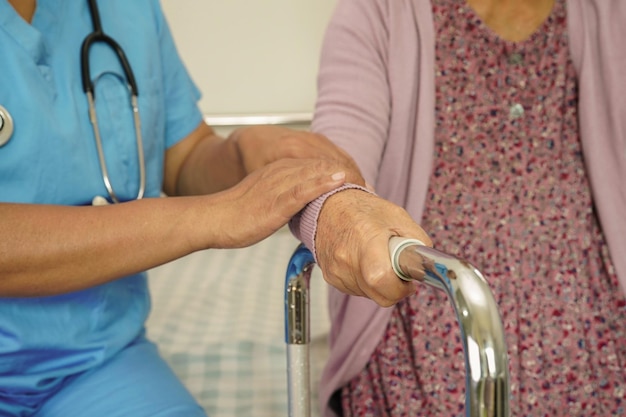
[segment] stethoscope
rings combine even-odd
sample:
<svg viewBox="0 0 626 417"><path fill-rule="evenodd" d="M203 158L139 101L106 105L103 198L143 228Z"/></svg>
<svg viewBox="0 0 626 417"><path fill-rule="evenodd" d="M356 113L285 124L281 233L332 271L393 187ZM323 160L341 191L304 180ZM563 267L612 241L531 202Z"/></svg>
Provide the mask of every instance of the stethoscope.
<svg viewBox="0 0 626 417"><path fill-rule="evenodd" d="M81 72L83 89L87 97L89 109L89 116L93 129L103 181L112 202L119 203L120 201L111 184L102 145L95 105L95 98L94 85L90 75L89 51L92 45L99 42L107 44L115 53L124 71L130 91L130 105L132 109L137 147L137 153L140 179L139 188L136 199L141 199L145 193L146 173L138 101L138 89L134 75L126 56L120 45L113 39L103 32L98 8L95 0L88 0L89 9L94 28L93 32L86 36L81 47ZM13 120L7 109L0 105L0 147L6 144L10 139L14 130ZM91 203L95 205L101 205L108 204L108 200L101 196L96 196Z"/></svg>
<svg viewBox="0 0 626 417"><path fill-rule="evenodd" d="M81 72L83 88L89 104L89 115L93 128L103 180L109 196L114 203L120 202L110 182L99 131L95 103L94 87L90 75L89 51L92 45L99 42L109 45L116 55L125 73L131 94L131 106L133 113L137 149L138 163L140 174L140 181L138 193L136 199L142 199L145 189L145 167L138 102L138 90L134 75L124 52L119 44L103 32L98 8L95 0L88 0L94 31L85 38L81 47ZM106 201L100 196L96 196L93 201L95 206Z"/></svg>

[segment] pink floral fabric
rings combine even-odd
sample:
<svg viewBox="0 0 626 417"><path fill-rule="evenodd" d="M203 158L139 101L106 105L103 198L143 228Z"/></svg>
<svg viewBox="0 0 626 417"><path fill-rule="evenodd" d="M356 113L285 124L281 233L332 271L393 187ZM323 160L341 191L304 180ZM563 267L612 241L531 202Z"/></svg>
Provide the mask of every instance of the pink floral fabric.
<svg viewBox="0 0 626 417"><path fill-rule="evenodd" d="M468 260L484 273L501 308L510 358L512 416L626 416L626 306L593 205L578 134L576 75L568 52L565 1L557 0L551 15L531 37L521 42L506 42L486 27L464 0L434 0L433 5L436 36L436 131L435 160L422 227L432 236L436 248ZM344 416L464 416L465 390L464 354L455 315L444 293L423 287L418 293L395 306L389 326L365 369L341 390L341 404Z"/></svg>

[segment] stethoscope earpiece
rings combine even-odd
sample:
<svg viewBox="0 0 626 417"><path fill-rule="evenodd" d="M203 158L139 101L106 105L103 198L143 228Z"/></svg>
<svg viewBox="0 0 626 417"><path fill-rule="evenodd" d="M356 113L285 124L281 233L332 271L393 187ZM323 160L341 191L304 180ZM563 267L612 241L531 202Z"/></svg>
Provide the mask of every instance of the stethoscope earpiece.
<svg viewBox="0 0 626 417"><path fill-rule="evenodd" d="M12 118L9 112L2 106L0 106L0 147L6 144L10 139L13 133L14 127Z"/></svg>

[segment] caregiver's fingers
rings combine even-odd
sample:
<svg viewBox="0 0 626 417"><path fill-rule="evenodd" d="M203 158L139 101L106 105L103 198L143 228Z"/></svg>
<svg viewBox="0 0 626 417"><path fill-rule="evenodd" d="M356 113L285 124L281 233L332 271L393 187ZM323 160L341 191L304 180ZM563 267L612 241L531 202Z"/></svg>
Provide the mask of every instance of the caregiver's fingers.
<svg viewBox="0 0 626 417"><path fill-rule="evenodd" d="M224 225L228 227L217 227L214 236L216 247L241 247L256 243L280 228L309 202L318 196L342 185L345 179L345 174L337 162L328 160L313 160L309 159L291 160L284 159L270 164L254 172L232 188L221 193L212 207L210 221L219 225Z"/></svg>

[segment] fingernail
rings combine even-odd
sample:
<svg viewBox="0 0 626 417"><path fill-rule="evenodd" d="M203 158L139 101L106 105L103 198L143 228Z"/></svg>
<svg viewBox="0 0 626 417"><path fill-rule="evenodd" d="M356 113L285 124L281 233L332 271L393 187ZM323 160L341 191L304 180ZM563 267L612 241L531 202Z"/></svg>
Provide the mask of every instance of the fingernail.
<svg viewBox="0 0 626 417"><path fill-rule="evenodd" d="M330 177L335 181L337 181L345 179L345 172L338 172L334 174Z"/></svg>

